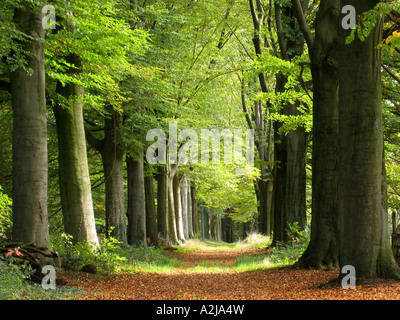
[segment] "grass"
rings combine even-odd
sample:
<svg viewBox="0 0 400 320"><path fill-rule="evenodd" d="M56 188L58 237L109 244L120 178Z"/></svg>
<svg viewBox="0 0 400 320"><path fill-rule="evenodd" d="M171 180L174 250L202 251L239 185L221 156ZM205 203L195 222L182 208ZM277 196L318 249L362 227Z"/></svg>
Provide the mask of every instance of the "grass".
<svg viewBox="0 0 400 320"><path fill-rule="evenodd" d="M55 290L44 290L40 284L32 284L28 279L30 274L13 263L6 263L0 260L0 300L66 300L75 299L81 291L81 288L59 287Z"/></svg>

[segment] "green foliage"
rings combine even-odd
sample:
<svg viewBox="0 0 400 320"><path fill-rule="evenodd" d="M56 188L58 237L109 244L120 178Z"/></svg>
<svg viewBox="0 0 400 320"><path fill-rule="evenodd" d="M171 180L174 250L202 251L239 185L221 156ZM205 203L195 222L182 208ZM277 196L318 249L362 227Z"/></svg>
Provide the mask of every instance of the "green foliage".
<svg viewBox="0 0 400 320"><path fill-rule="evenodd" d="M309 229L301 230L297 223L289 224L287 230L289 239L292 239L287 243L279 243L275 246L271 248L271 254L269 257L269 259L272 263L282 265L290 265L296 262L304 252L308 245L310 237L310 233Z"/></svg>
<svg viewBox="0 0 400 320"><path fill-rule="evenodd" d="M88 264L94 264L99 272L109 273L117 270L120 265L127 261L124 252L124 251L119 241L111 237L105 240L98 248L86 242L82 242L75 244L73 244L71 235L62 234L61 237L55 238L52 240L53 250L57 252L63 260L63 264L67 269L79 270L84 266Z"/></svg>
<svg viewBox="0 0 400 320"><path fill-rule="evenodd" d="M62 299L66 300L71 299L75 299L77 295L81 290L80 288L60 287L56 287L56 290L44 290L40 284L35 284L30 281L30 277L32 272L29 268L13 263L13 261L9 259L6 261L0 259L0 300L49 300Z"/></svg>
<svg viewBox="0 0 400 320"><path fill-rule="evenodd" d="M143 70L137 70L135 65L131 63L132 57L143 54L147 47L147 34L142 30L132 29L127 21L120 18L121 14L126 15L118 5L118 1L97 1L79 0L66 3L60 1L56 3L57 15L63 18L68 26L59 30L55 34L48 32L47 37L46 56L46 71L50 79L64 83L69 82L83 86L87 90L84 99L86 107L92 107L101 110L105 103L111 104L115 108L121 110L121 104L126 102L126 98L120 89L119 82L131 76L140 74ZM82 60L82 72L78 77L64 72L70 68L74 68L66 58L71 55L78 55Z"/></svg>
<svg viewBox="0 0 400 320"><path fill-rule="evenodd" d="M81 243L73 244L71 236L62 233L62 236L52 240L53 248L63 259L63 264L66 269L79 270L84 266L88 264L92 264L96 266L98 272L107 274L124 270L137 272L141 271L145 272L151 270L164 267L169 268L177 263L162 254L164 249L152 247L123 245L121 242L111 237L104 240L102 244L97 248L92 246L85 242Z"/></svg>
<svg viewBox="0 0 400 320"><path fill-rule="evenodd" d="M125 248L125 252L127 259L127 263L123 265L123 269L127 270L131 270L134 272L154 272L171 268L177 266L178 262L176 260L169 258L163 254L163 249L154 247L143 247L145 246L130 247L130 246Z"/></svg>
<svg viewBox="0 0 400 320"><path fill-rule="evenodd" d="M386 16L390 16L392 11L399 11L400 5L397 1L383 1L385 2L380 2L371 10L358 15L357 20L356 28L352 30L350 35L346 38L346 44L351 43L356 37L363 42L370 34L376 25L380 18L382 18ZM387 23L384 28L390 28L392 27L391 23Z"/></svg>
<svg viewBox="0 0 400 320"><path fill-rule="evenodd" d="M30 273L20 268L15 264L0 259L0 299L2 300L21 299L23 296L25 291L28 287L28 282L25 280L30 277Z"/></svg>
<svg viewBox="0 0 400 320"><path fill-rule="evenodd" d="M10 235L12 224L11 215L12 217L12 201L7 195L2 192L3 190L1 186L0 187L0 240L4 240L10 237Z"/></svg>

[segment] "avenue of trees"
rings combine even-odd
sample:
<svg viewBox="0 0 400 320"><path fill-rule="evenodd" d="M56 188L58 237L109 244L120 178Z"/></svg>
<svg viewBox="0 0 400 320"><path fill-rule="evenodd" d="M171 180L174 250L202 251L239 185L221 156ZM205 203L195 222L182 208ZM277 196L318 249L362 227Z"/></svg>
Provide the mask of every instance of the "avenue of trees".
<svg viewBox="0 0 400 320"><path fill-rule="evenodd" d="M291 241L288 225L310 230L310 243L297 264L300 268L353 265L359 278L386 277L400 279L400 269L393 254L390 234L399 232L400 186L400 5L397 1L309 0L97 0L42 0L3 0L0 4L0 162L0 237L5 241L35 242L41 247L51 248L52 240L64 233L71 235L75 243L84 241L98 246L102 235L132 246L178 244L195 237L209 237L232 242L253 230L271 237L272 245ZM231 162L223 158L229 149L228 133L243 144L239 149L235 145ZM247 132L254 132L254 164L244 160L250 151ZM202 130L214 133L208 140L201 134ZM149 156L163 160L156 164L149 161ZM233 135L240 128L243 136Z"/></svg>

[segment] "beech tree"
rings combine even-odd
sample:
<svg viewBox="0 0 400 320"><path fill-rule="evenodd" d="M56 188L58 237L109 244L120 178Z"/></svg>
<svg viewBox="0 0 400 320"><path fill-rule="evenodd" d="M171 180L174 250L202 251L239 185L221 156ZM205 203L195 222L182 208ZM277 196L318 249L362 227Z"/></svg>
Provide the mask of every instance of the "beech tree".
<svg viewBox="0 0 400 320"><path fill-rule="evenodd" d="M311 64L313 91L313 114L312 179L312 213L310 242L306 251L297 263L306 267L321 267L323 263L330 265L338 265L339 258L338 219L338 133L338 84L338 30L340 6L340 0L321 0L315 22L315 37L311 32L304 17L303 11L298 0L293 0L292 5L295 9L294 11L302 31L308 47Z"/></svg>
<svg viewBox="0 0 400 320"><path fill-rule="evenodd" d="M83 106L82 101L84 94L84 90L82 86L76 83L70 82L64 84L58 81L56 91L60 96L60 100L55 103L54 108L54 113L56 120L58 137L59 155L59 176L60 190L65 232L73 237L73 241L76 243L85 241L97 246L99 244L96 232L94 214L86 148L86 143L83 119ZM72 66L66 70L66 74L75 75L82 72L82 61L80 56L70 52L65 59ZM66 20L65 24L67 29L72 32L75 28L71 20Z"/></svg>
<svg viewBox="0 0 400 320"><path fill-rule="evenodd" d="M340 266L349 265L354 266L358 278L390 277L400 279L400 270L393 257L388 234L388 224L386 178L382 123L381 60L381 50L377 47L382 40L383 20L381 17L367 37L359 31L353 41L347 44L346 39L350 34L349 30L341 28L339 34L339 188L340 262ZM347 0L342 0L340 6L352 5L359 15L373 9L379 1L359 2Z"/></svg>
<svg viewBox="0 0 400 320"><path fill-rule="evenodd" d="M14 10L14 22L18 31L22 34L22 39L18 40L25 55L26 67L11 65L11 72L10 76L13 113L13 171L12 175L13 185L12 197L13 201L13 240L25 242L36 242L41 246L50 248L48 222L47 199L47 178L48 170L47 147L47 121L46 112L45 79L44 40L45 32L42 25L42 19L41 8L33 4L24 3Z"/></svg>

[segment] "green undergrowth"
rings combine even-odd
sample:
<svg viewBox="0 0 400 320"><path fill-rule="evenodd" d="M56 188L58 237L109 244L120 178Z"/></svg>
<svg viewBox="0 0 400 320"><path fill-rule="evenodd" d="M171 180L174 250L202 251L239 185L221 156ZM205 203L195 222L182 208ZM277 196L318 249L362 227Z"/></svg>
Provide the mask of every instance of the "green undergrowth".
<svg viewBox="0 0 400 320"><path fill-rule="evenodd" d="M44 290L40 284L33 284L30 280L31 270L25 269L16 264L11 261L4 261L0 260L0 300L74 300L82 290L79 288L72 288L65 286L59 286L54 290Z"/></svg>

